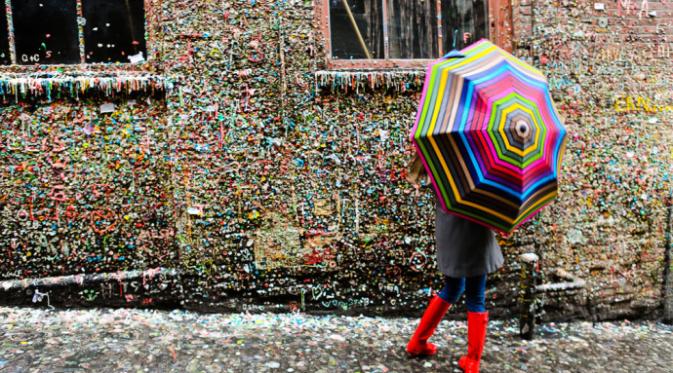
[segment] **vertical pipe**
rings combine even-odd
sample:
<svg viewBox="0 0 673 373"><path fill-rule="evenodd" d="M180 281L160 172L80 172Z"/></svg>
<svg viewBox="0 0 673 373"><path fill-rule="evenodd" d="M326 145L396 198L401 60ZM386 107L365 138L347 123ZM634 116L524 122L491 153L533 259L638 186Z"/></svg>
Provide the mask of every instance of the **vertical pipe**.
<svg viewBox="0 0 673 373"><path fill-rule="evenodd" d="M535 289L537 285L539 277L537 269L537 265L539 261L539 257L533 253L526 253L519 256L521 264L520 276L519 303L519 317L520 337L527 340L532 340L534 336L535 326Z"/></svg>
<svg viewBox="0 0 673 373"><path fill-rule="evenodd" d="M665 236L665 247L664 270L663 287L664 317L664 321L668 323L673 323L673 271L671 267L673 265L672 261L673 249L673 185L669 190L669 195L667 203L667 224Z"/></svg>

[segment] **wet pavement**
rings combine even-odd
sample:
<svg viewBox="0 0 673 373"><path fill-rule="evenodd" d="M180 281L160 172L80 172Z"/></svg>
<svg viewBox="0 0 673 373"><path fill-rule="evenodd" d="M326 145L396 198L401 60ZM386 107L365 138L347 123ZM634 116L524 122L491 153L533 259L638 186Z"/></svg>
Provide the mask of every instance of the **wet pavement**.
<svg viewBox="0 0 673 373"><path fill-rule="evenodd" d="M191 312L119 309L69 310L52 311L37 309L0 307L0 372L363 372L460 372L455 362L465 348L466 326L464 322L443 320L433 341L439 345L438 356L422 359L408 359L402 348L416 324L417 319L362 317L315 316L303 314L201 314ZM673 372L673 327L655 322L586 323L547 324L540 327L540 336L533 341L524 341L518 338L516 321L495 321L490 324L490 331L481 372Z"/></svg>

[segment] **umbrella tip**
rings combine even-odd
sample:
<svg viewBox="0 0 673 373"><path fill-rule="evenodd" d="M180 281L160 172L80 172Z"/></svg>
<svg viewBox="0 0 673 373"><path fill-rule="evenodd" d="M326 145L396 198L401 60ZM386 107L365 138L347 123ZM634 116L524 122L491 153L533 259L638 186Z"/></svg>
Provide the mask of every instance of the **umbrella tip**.
<svg viewBox="0 0 673 373"><path fill-rule="evenodd" d="M459 50L453 49L453 50L443 56L443 58L447 59L452 58L463 58L466 56L458 51Z"/></svg>

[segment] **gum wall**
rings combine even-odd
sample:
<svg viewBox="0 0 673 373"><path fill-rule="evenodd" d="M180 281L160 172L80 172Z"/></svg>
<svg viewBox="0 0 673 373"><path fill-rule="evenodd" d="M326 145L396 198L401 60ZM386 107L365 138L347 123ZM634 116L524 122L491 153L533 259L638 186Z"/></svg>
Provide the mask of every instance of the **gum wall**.
<svg viewBox="0 0 673 373"><path fill-rule="evenodd" d="M405 167L413 152L406 135L413 122L424 74L416 70L329 71L325 63L324 41L313 1L221 1L150 0L147 13L149 62L141 67L116 66L84 71L82 67L1 67L0 126L0 281L25 285L0 290L2 303L47 305L41 294L48 293L50 305L81 306L182 307L203 310L298 310L347 313L409 313L425 305L429 293L442 283L434 260L432 195L405 182ZM514 54L544 70L569 133L559 199L509 239L501 241L508 265L492 277L487 290L488 306L501 316L514 313L519 291L519 253L537 252L543 281L552 282L559 268L587 282L583 290L547 295L542 300L548 318L609 318L658 315L664 302L673 166L673 1L606 1L604 10L595 10L594 1L550 1L512 0L509 27ZM12 79L33 76L36 71L63 78L61 83L17 93ZM84 88L80 77L106 76ZM52 283L29 284L44 277L57 277ZM124 80L151 72L152 79Z"/></svg>

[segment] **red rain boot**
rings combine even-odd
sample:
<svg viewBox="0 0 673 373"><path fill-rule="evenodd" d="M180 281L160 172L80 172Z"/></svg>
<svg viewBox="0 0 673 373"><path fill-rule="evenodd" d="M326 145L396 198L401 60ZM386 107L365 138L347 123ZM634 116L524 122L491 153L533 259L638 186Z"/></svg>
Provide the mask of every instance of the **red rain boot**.
<svg viewBox="0 0 673 373"><path fill-rule="evenodd" d="M486 337L486 330L488 322L488 312L468 312L468 350L467 355L461 357L458 363L465 373L479 373L479 368Z"/></svg>
<svg viewBox="0 0 673 373"><path fill-rule="evenodd" d="M426 341L431 337L439 323L449 309L451 305L435 294L421 319L420 324L411 338L406 349L407 353L413 356L425 356L434 355L437 351L437 347L433 344Z"/></svg>

